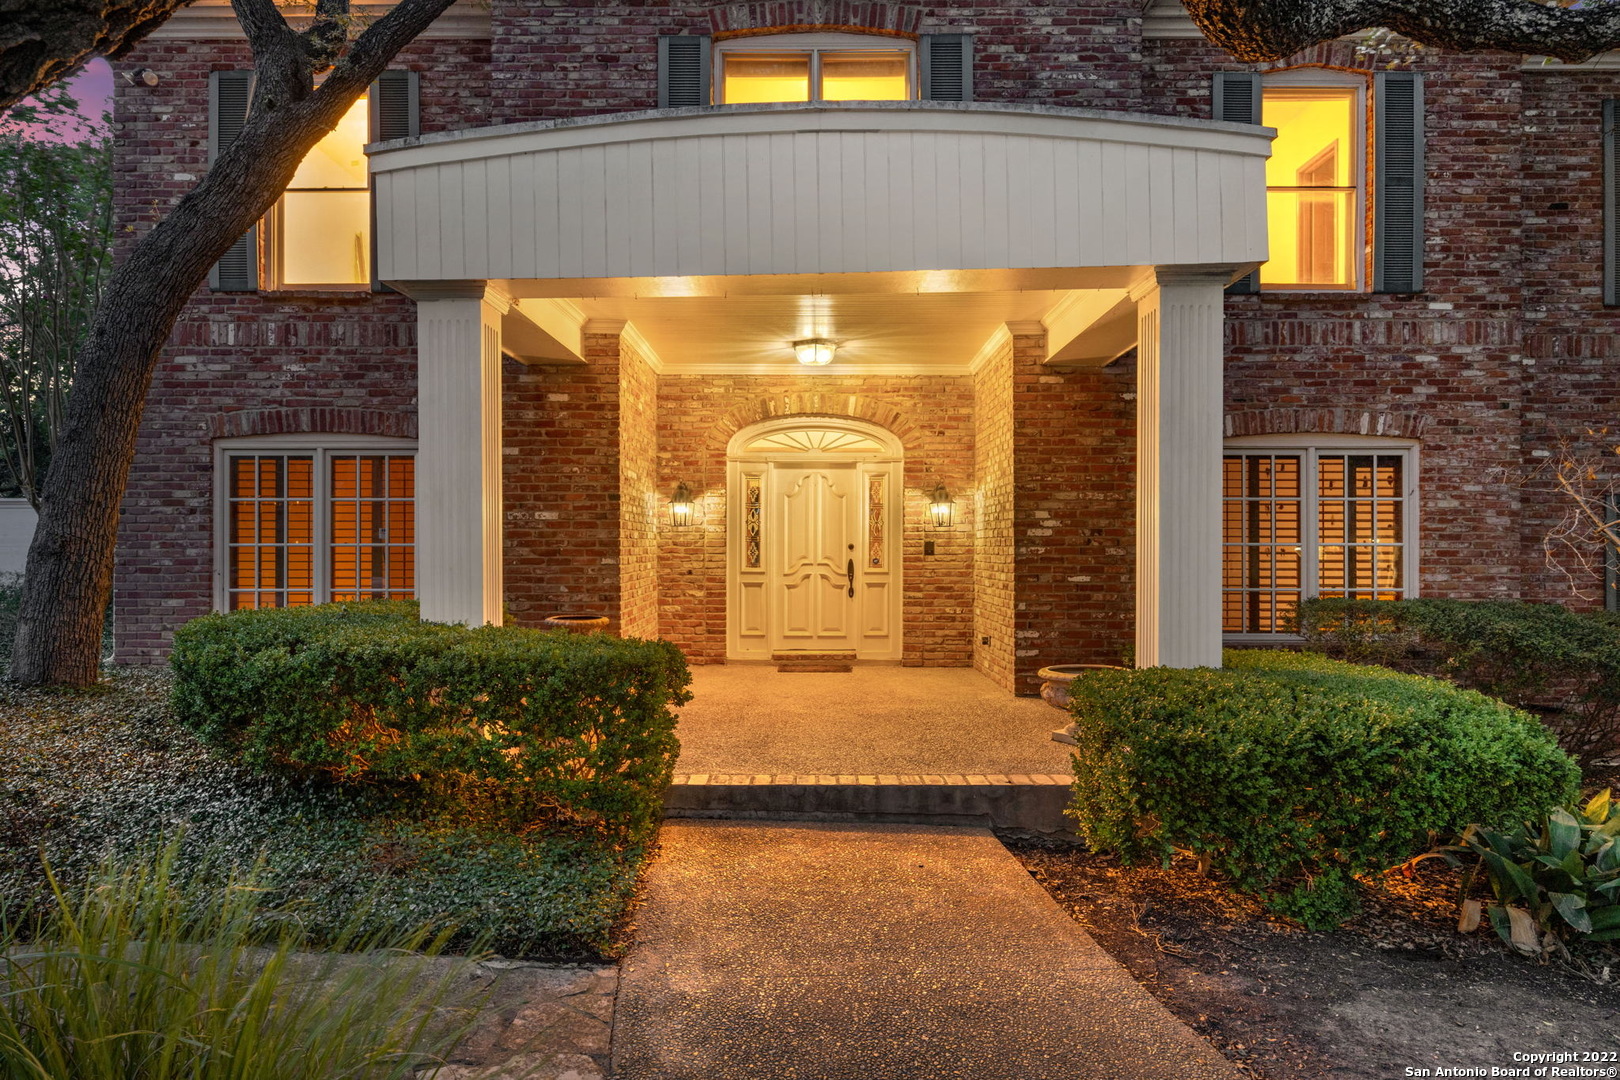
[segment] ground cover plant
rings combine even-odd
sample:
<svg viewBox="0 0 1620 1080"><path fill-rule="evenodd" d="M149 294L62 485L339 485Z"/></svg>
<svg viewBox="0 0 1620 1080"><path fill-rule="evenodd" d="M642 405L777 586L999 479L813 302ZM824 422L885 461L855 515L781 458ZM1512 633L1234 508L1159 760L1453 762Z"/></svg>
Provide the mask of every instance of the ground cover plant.
<svg viewBox="0 0 1620 1080"><path fill-rule="evenodd" d="M651 829L554 812L514 828L515 815L532 801L474 789L462 800L435 799L398 781L342 782L331 770L251 766L213 749L177 721L171 700L174 680L165 669L109 668L102 686L88 691L49 692L0 683L0 873L0 894L44 899L48 894L39 855L43 851L66 883L86 881L106 855L136 852L156 834L185 827L177 874L218 874L220 851L245 867L262 854L261 884L270 905L295 901L311 940L336 940L357 908L367 911L366 932L380 932L424 925L456 926L455 947L476 942L509 957L588 958L614 950L614 928L629 901L652 840Z"/></svg>
<svg viewBox="0 0 1620 1080"><path fill-rule="evenodd" d="M341 938L336 951L312 952L295 907L270 908L258 874L229 872L223 887L206 887L175 875L180 846L172 842L122 865L105 864L78 887L56 887L43 908L27 911L10 906L0 933L0 970L7 992L0 996L0 1073L16 1080L125 1080L301 1080L339 1076L362 1080L405 1080L441 1063L464 1032L478 1004L468 981L472 960L436 965L433 958L445 942L422 933Z"/></svg>
<svg viewBox="0 0 1620 1080"><path fill-rule="evenodd" d="M1444 678L1536 712L1558 733L1562 745L1586 764L1620 753L1620 619L1604 612L1575 612L1557 604L1429 599L1394 601L1311 599L1299 606L1298 625L1307 649L1345 660Z"/></svg>
<svg viewBox="0 0 1620 1080"><path fill-rule="evenodd" d="M1533 717L1502 702L1434 680L1299 653L1232 650L1223 669L1112 671L1091 672L1071 683L1071 709L1075 718L1074 787L1070 815L1091 848L1139 861L1165 860L1180 850L1266 901L1274 910L1314 927L1332 926L1357 909L1357 875L1375 873L1414 857L1475 823L1497 825L1534 817L1574 797L1580 771Z"/></svg>

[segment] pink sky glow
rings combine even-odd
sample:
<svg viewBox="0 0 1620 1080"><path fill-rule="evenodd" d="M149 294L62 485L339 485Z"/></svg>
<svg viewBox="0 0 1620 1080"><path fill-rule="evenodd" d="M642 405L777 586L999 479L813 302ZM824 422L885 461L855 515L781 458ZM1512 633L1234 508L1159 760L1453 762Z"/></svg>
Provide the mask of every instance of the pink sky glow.
<svg viewBox="0 0 1620 1080"><path fill-rule="evenodd" d="M90 121L111 110L113 90L113 73L107 61L97 56L85 68L68 81L68 90L80 102L79 114ZM85 136L87 127L76 125L59 129L36 129L35 133L39 138L49 141L77 141Z"/></svg>

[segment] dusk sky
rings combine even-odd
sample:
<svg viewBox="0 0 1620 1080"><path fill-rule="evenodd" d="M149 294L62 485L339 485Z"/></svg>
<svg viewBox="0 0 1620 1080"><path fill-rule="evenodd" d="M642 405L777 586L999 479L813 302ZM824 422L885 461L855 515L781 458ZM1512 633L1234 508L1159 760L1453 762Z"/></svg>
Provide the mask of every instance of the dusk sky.
<svg viewBox="0 0 1620 1080"><path fill-rule="evenodd" d="M80 114L89 119L95 119L112 107L113 73L107 61L98 56L68 82L68 88L80 104ZM84 128L71 128L64 130L53 130L41 132L40 137L49 140L73 141L83 137Z"/></svg>

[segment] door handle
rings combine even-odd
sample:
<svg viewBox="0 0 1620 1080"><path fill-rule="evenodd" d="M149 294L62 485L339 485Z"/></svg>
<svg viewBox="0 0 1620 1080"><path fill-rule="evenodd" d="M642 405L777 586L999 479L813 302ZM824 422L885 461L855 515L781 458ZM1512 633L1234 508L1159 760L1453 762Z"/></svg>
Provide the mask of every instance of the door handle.
<svg viewBox="0 0 1620 1080"><path fill-rule="evenodd" d="M855 566L854 561L851 557L847 563L848 593L848 598L854 598L855 594Z"/></svg>

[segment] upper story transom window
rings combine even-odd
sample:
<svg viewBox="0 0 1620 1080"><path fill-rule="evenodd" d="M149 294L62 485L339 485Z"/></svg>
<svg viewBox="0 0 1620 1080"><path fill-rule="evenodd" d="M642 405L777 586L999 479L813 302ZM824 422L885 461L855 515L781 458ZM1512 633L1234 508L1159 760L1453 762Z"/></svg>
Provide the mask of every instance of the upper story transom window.
<svg viewBox="0 0 1620 1080"><path fill-rule="evenodd" d="M1268 224L1271 240L1271 258L1260 269L1261 288L1300 289L1359 289L1365 253L1364 219L1363 86L1358 84L1328 85L1267 84L1263 90L1262 123L1278 131L1267 166Z"/></svg>
<svg viewBox="0 0 1620 1080"><path fill-rule="evenodd" d="M908 40L854 34L786 34L729 40L715 46L716 104L835 101L908 100L918 97L914 48Z"/></svg>

